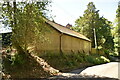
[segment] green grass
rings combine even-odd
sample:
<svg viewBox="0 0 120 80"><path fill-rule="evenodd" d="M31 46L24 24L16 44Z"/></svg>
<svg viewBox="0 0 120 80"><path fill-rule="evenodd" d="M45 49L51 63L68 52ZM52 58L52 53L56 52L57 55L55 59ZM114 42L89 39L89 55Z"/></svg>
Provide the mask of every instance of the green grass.
<svg viewBox="0 0 120 80"><path fill-rule="evenodd" d="M86 62L85 57L87 55L83 54L78 53L80 54L66 54L62 53L64 54L56 53L57 54L53 53L45 53L47 54L43 54L38 57L40 57L46 60L48 63L49 64L53 67L59 70L64 72L79 68L83 68L84 67L94 65L88 62Z"/></svg>
<svg viewBox="0 0 120 80"><path fill-rule="evenodd" d="M107 63L111 61L110 60L104 56L102 55L89 55L85 57L86 62L92 63L96 65L99 64Z"/></svg>
<svg viewBox="0 0 120 80"><path fill-rule="evenodd" d="M46 60L48 63L49 64L53 67L59 70L64 72L79 68L81 68L89 66L101 64L110 62L110 60L105 57L105 56L97 54L88 54L90 55L83 53L85 54L81 53L72 54L68 54L62 53L64 54L56 53L45 53L47 54L42 54L38 56Z"/></svg>

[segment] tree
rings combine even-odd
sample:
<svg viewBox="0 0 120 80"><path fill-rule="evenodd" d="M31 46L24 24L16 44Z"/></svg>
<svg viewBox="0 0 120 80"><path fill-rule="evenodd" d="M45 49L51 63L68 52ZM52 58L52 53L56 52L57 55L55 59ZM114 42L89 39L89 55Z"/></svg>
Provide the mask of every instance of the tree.
<svg viewBox="0 0 120 80"><path fill-rule="evenodd" d="M118 4L118 10L117 8L116 13L115 26L113 32L114 37L114 41L115 45L114 44L115 48L115 51L120 53L120 1Z"/></svg>
<svg viewBox="0 0 120 80"><path fill-rule="evenodd" d="M97 37L98 45L104 47L102 48L106 49L113 51L114 50L114 46L113 37L111 31L113 25L111 24L113 23L109 21L103 17L100 17L99 22L99 26L96 30Z"/></svg>
<svg viewBox="0 0 120 80"><path fill-rule="evenodd" d="M93 2L90 2L87 6L87 10L84 11L83 17L81 17L78 19L77 19L75 23L76 23L76 27L79 27L79 30L77 30L81 32L80 33L84 34L86 36L90 39L91 39L92 43L92 47L95 47L94 41L95 43L94 38L94 33L93 29L96 28L97 28L98 24L97 26L99 17L98 10L96 10L95 5L94 6Z"/></svg>
<svg viewBox="0 0 120 80"><path fill-rule="evenodd" d="M42 0L38 2L32 1L27 2L22 2L16 3L18 2L9 3L11 2L5 2L3 5L4 14L3 12L3 18L6 18L6 22L7 21L9 26L12 27L12 43L15 48L16 48L19 53L28 53L28 48L31 47L31 46L36 48L41 45L43 41L45 41L46 38L44 36L45 32L47 32L47 28L45 27L48 25L46 25L44 17L45 17L45 13L44 13L46 9L46 7L49 3L49 1L48 0L44 1L46 0Z"/></svg>
<svg viewBox="0 0 120 80"><path fill-rule="evenodd" d="M74 29L74 30L79 32L81 33L90 39L91 39L92 43L92 47L95 48L96 46L100 47L100 46L105 49L113 49L113 39L111 33L111 29L112 23L103 17L100 17L98 12L100 11L98 10L96 10L95 5L94 6L93 2L90 2L87 6L87 8L84 12L83 16L80 16L75 22L75 24L76 22L75 27L71 28Z"/></svg>

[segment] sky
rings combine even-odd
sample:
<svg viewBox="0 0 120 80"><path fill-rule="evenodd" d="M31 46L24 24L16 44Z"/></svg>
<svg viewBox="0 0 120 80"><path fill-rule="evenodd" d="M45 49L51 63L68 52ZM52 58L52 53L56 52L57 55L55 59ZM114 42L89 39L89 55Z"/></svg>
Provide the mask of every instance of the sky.
<svg viewBox="0 0 120 80"><path fill-rule="evenodd" d="M117 6L118 8L118 3L120 0L52 0L52 4L51 2L52 7L50 7L50 10L52 10L51 14L52 14L54 21L60 24L65 26L65 25L69 24L68 23L73 25L75 24L75 20L79 18L79 16L82 16L84 12L87 8L87 6L89 2L93 2L95 4L96 10L100 10L99 12L100 16L103 16L108 19L108 20L113 22L115 18L116 14Z"/></svg>
<svg viewBox="0 0 120 80"><path fill-rule="evenodd" d="M75 20L79 18L79 16L82 16L84 12L87 8L87 6L89 2L93 2L95 4L96 8L96 10L100 10L99 12L100 16L103 16L109 20L113 22L115 18L116 14L117 6L118 8L118 3L120 0L50 0L52 1L51 5L53 6L48 9L53 11L47 14L49 15L51 14L55 22L56 22L64 26L66 26L68 23L73 25L74 27L75 21ZM8 31L9 29L8 30L3 28L4 27L0 27L0 32L4 32L5 30ZM22 1L20 0L15 0L18 1ZM2 26L1 23L0 25ZM21 0L23 1L25 0Z"/></svg>

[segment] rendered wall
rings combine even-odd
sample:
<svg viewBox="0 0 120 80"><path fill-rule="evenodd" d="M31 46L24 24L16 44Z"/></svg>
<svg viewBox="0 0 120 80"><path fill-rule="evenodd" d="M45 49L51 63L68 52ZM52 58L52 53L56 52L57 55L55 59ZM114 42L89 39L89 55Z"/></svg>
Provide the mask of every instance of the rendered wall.
<svg viewBox="0 0 120 80"><path fill-rule="evenodd" d="M40 48L40 51L43 52L51 52L58 53L60 50L60 33L56 30L53 28L49 26L48 28L49 28L48 32L46 32L45 36L47 40L48 41L44 41Z"/></svg>
<svg viewBox="0 0 120 80"><path fill-rule="evenodd" d="M63 34L61 38L61 48L63 53L73 53L71 52L72 50L72 38L71 37L64 34Z"/></svg>
<svg viewBox="0 0 120 80"><path fill-rule="evenodd" d="M86 53L89 53L91 50L91 43L87 41L77 38L64 34L63 36L62 34L62 46L61 44L63 53L84 53L82 52Z"/></svg>
<svg viewBox="0 0 120 80"><path fill-rule="evenodd" d="M48 40L49 41L44 42L41 48L39 49L44 52L47 51L48 52L59 53L60 51L61 49L63 53L69 53L67 54L72 53L89 53L91 50L91 43L89 42L75 37L64 34L60 35L62 34L55 29L50 26L49 27L50 32L47 32L45 36ZM61 39L60 37L61 35Z"/></svg>
<svg viewBox="0 0 120 80"><path fill-rule="evenodd" d="M91 43L87 41L83 41L84 45L84 49L83 47L85 53L87 53L91 52Z"/></svg>

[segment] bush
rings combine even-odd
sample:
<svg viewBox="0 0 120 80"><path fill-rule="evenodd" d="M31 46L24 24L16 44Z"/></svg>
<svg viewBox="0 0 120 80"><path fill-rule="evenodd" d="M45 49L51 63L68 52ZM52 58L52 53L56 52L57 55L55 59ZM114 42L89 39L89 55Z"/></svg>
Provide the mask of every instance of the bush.
<svg viewBox="0 0 120 80"><path fill-rule="evenodd" d="M94 62L96 64L101 64L105 63L110 62L110 60L103 56L99 56L101 57L97 57Z"/></svg>
<svg viewBox="0 0 120 80"><path fill-rule="evenodd" d="M95 57L97 56L92 56L88 55L90 56L86 56L86 58L85 58L87 62L95 64L101 64L105 63L110 62L110 60L103 56Z"/></svg>
<svg viewBox="0 0 120 80"><path fill-rule="evenodd" d="M14 55L10 55L10 59L9 60L11 61L11 65L15 65L22 64L25 62L25 58L24 60L25 55L15 54Z"/></svg>
<svg viewBox="0 0 120 80"><path fill-rule="evenodd" d="M119 56L118 52L112 52L114 53L109 53L110 56Z"/></svg>
<svg viewBox="0 0 120 80"><path fill-rule="evenodd" d="M85 57L85 61L90 63L94 63L95 59L94 57L89 55L90 56L87 56Z"/></svg>
<svg viewBox="0 0 120 80"><path fill-rule="evenodd" d="M59 53L53 53L47 52L43 54L41 54L38 56L46 60L47 63L48 61L48 65L49 64L53 67L62 71L65 71L70 70L84 66L86 64L88 63L85 62L85 58L86 54L78 53L73 54L69 54L61 53L63 54ZM83 63L84 65L80 65Z"/></svg>

